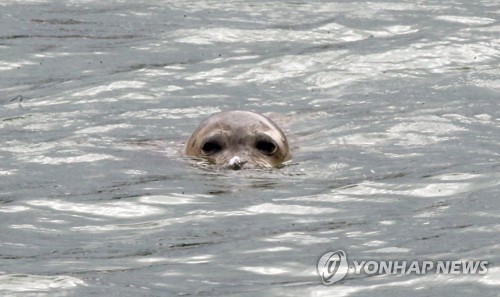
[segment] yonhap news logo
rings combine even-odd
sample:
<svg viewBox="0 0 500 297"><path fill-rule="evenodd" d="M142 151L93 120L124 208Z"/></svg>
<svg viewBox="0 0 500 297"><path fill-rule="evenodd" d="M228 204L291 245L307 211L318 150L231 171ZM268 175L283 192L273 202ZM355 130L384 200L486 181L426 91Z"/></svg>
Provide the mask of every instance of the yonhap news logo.
<svg viewBox="0 0 500 297"><path fill-rule="evenodd" d="M327 252L320 257L317 264L317 271L324 285L330 285L339 281L345 278L347 274L352 274L356 275L365 274L371 275L378 274L414 274L421 275L429 273L452 275L483 275L487 273L488 269L488 261L481 260L475 261L452 260L424 261L389 260L375 261L356 261L348 262L346 251L340 250L332 252Z"/></svg>
<svg viewBox="0 0 500 297"><path fill-rule="evenodd" d="M345 252L341 250L337 250L339 251L325 253L319 260L317 266L318 273L321 277L323 284L330 285L342 279L347 275L349 268L347 261L347 257Z"/></svg>

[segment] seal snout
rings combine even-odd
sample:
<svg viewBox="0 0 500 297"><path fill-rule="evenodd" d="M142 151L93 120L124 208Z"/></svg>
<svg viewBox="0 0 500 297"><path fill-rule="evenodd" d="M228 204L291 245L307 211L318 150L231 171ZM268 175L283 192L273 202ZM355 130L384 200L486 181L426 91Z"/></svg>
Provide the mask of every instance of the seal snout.
<svg viewBox="0 0 500 297"><path fill-rule="evenodd" d="M229 168L234 170L238 170L241 169L244 164L248 162L246 160L242 160L237 156L235 156L229 160L228 165Z"/></svg>

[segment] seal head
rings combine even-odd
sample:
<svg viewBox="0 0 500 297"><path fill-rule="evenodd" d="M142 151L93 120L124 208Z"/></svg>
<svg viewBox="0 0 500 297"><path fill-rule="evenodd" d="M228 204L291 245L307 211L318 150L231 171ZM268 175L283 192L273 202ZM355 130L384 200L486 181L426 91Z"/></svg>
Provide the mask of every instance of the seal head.
<svg viewBox="0 0 500 297"><path fill-rule="evenodd" d="M240 169L243 167L276 167L291 158L287 139L283 132L275 123L265 116L253 112L245 111L228 111L214 114L205 120L197 127L188 140L184 148L184 155L203 158L214 164L227 167L233 169Z"/></svg>

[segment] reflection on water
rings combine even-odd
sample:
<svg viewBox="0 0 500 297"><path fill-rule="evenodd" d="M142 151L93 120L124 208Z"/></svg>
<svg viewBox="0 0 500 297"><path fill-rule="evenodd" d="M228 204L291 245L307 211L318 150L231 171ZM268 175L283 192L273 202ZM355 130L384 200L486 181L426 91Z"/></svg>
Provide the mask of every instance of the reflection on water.
<svg viewBox="0 0 500 297"><path fill-rule="evenodd" d="M145 296L187 295L248 296L430 296L496 296L500 285L498 263L499 157L499 26L496 0L384 3L349 1L327 3L174 1L146 4L123 1L119 3L31 1L2 1L0 23L0 221L0 293L7 296L80 296L103 295ZM292 148L293 161L281 169L228 171L182 157L180 152L186 138L202 119L217 111L243 108L267 114L285 128ZM323 253L341 248L353 259L379 260L390 259L420 260L481 259L490 262L487 275L350 275L332 287L323 286L316 272L316 262Z"/></svg>
<svg viewBox="0 0 500 297"><path fill-rule="evenodd" d="M53 294L55 290L68 289L73 288L80 285L84 285L84 282L76 278L67 276L42 276L34 275L13 274L9 275L4 275L0 276L0 288L3 292L7 292L7 294L16 292L31 293L35 294L48 293ZM58 296L57 292L54 296Z"/></svg>

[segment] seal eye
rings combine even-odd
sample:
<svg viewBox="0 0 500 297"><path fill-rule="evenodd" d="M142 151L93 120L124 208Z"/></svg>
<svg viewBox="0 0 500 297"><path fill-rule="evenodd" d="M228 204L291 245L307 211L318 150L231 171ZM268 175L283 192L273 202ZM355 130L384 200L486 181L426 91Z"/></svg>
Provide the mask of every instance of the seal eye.
<svg viewBox="0 0 500 297"><path fill-rule="evenodd" d="M222 150L222 145L215 141L208 141L203 145L202 149L202 153L205 155L211 155L216 153Z"/></svg>
<svg viewBox="0 0 500 297"><path fill-rule="evenodd" d="M256 143L255 147L261 152L267 155L269 155L273 154L277 151L277 147L276 144L270 141L266 140L260 140Z"/></svg>

